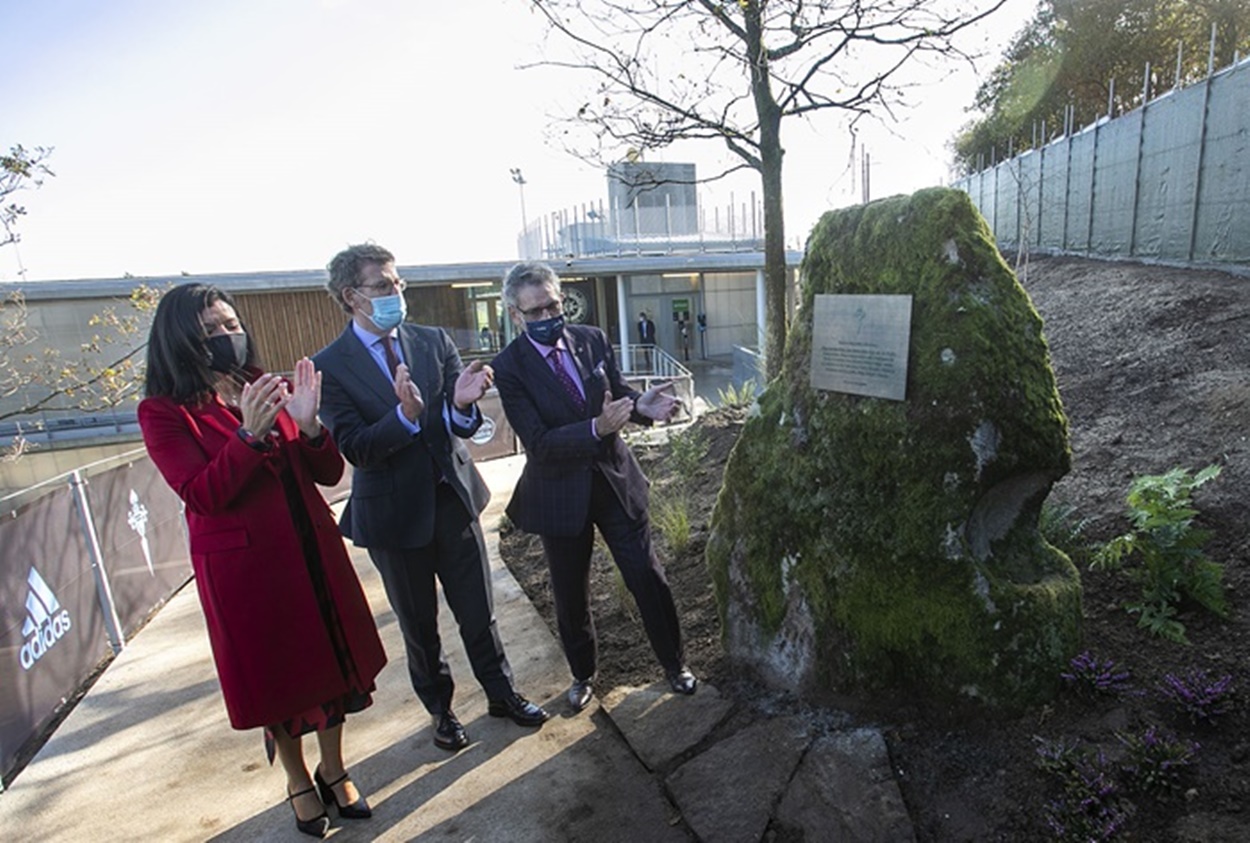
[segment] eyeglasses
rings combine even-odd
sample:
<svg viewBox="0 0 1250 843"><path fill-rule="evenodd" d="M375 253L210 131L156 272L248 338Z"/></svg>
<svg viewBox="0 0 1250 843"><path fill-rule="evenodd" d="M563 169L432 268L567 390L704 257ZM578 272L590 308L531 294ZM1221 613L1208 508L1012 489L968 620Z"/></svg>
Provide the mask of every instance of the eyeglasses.
<svg viewBox="0 0 1250 843"><path fill-rule="evenodd" d="M528 309L517 309L527 321L534 321L544 317L549 318L561 315L563 311L563 305L562 300L556 300Z"/></svg>
<svg viewBox="0 0 1250 843"><path fill-rule="evenodd" d="M396 278L394 279L383 279L382 281L369 284L358 284L355 288L378 293L389 293L394 290L401 292L406 291L408 284L403 278Z"/></svg>

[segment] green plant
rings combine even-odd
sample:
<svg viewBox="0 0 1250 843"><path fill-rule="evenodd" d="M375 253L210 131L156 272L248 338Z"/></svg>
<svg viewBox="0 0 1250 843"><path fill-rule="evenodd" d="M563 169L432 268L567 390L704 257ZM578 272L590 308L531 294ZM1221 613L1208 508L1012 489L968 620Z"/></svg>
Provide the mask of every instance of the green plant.
<svg viewBox="0 0 1250 843"><path fill-rule="evenodd" d="M1137 793L1160 796L1177 791L1181 786L1185 772L1194 762L1199 745L1192 741L1178 739L1175 735L1158 730L1155 726L1150 726L1141 733L1116 733L1116 737L1125 748L1125 758L1121 766L1121 772L1128 789Z"/></svg>
<svg viewBox="0 0 1250 843"><path fill-rule="evenodd" d="M1132 530L1113 539L1095 553L1091 568L1103 570L1120 569L1128 559L1141 563L1125 571L1142 589L1142 601L1124 604L1127 611L1139 615L1138 625L1171 640L1187 643L1184 626L1176 617L1179 606L1186 598L1223 617L1227 610L1222 583L1223 567L1207 558L1202 549L1210 533L1193 526L1197 510L1192 507L1192 492L1220 474L1220 468L1212 464L1192 477L1186 469L1175 468L1165 474L1138 477L1131 485L1127 500Z"/></svg>
<svg viewBox="0 0 1250 843"><path fill-rule="evenodd" d="M1192 668L1180 674L1166 673L1156 689L1159 696L1189 718L1194 723L1214 724L1218 719L1231 712L1234 707L1232 676L1227 674L1217 679L1211 678L1203 668Z"/></svg>
<svg viewBox="0 0 1250 843"><path fill-rule="evenodd" d="M1065 503L1059 504L1047 500L1042 505L1038 521L1038 530L1042 537L1051 545L1061 550L1076 562L1089 557L1090 549L1089 543L1085 540L1084 532L1089 523L1089 519L1078 516L1078 508L1074 505Z"/></svg>
<svg viewBox="0 0 1250 843"><path fill-rule="evenodd" d="M1059 675L1078 695L1091 699L1102 695L1115 696L1128 692L1132 689L1129 681L1132 675L1126 670L1117 670L1115 661L1108 659L1102 662L1088 651L1084 651L1070 661L1070 670Z"/></svg>
<svg viewBox="0 0 1250 843"><path fill-rule="evenodd" d="M746 407L754 402L756 393L756 383L754 379L749 379L736 388L731 382L725 389L716 390L722 407L736 408Z"/></svg>
<svg viewBox="0 0 1250 843"><path fill-rule="evenodd" d="M1043 819L1052 839L1064 841L1106 841L1120 836L1131 815L1132 806L1123 798L1115 766L1100 749L1091 749L1061 738L1052 742L1035 736L1039 745L1037 749L1037 765L1047 776L1060 794L1044 806Z"/></svg>
<svg viewBox="0 0 1250 843"><path fill-rule="evenodd" d="M669 443L669 453L670 467L674 476L683 484L693 480L702 466L709 446L701 429L692 427L670 438Z"/></svg>
<svg viewBox="0 0 1250 843"><path fill-rule="evenodd" d="M651 516L653 522L663 537L670 551L675 555L681 555L689 544L691 528L686 497L682 496L660 499L657 505L653 505Z"/></svg>

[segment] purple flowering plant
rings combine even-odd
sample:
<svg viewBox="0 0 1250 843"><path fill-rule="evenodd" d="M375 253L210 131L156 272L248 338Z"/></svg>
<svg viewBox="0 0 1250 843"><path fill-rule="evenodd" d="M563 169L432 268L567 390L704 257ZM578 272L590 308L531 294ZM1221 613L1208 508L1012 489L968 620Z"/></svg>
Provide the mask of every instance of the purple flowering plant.
<svg viewBox="0 0 1250 843"><path fill-rule="evenodd" d="M1079 695L1090 698L1107 695L1118 696L1131 690L1130 678L1132 674L1127 670L1118 670L1115 661L1110 659L1102 661L1088 651L1084 651L1070 661L1070 669L1060 674L1061 679Z"/></svg>
<svg viewBox="0 0 1250 843"><path fill-rule="evenodd" d="M1160 697L1196 724L1214 724L1216 720L1232 711L1234 704L1233 676L1227 674L1214 680L1204 668L1193 668L1180 674L1169 673L1164 675L1156 689Z"/></svg>
<svg viewBox="0 0 1250 843"><path fill-rule="evenodd" d="M1201 745L1192 741L1181 739L1152 725L1139 734L1133 733L1117 733L1116 737L1126 750L1121 769L1126 787L1134 792L1162 796L1181 787L1184 774L1194 762Z"/></svg>

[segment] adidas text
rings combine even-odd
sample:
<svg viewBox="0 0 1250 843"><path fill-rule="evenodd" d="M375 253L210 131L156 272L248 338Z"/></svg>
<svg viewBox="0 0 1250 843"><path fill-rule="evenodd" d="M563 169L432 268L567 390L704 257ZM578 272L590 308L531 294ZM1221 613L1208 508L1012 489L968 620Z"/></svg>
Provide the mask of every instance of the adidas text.
<svg viewBox="0 0 1250 843"><path fill-rule="evenodd" d="M21 648L19 658L23 669L28 670L70 630L72 625L68 611L64 610L57 615L48 620Z"/></svg>

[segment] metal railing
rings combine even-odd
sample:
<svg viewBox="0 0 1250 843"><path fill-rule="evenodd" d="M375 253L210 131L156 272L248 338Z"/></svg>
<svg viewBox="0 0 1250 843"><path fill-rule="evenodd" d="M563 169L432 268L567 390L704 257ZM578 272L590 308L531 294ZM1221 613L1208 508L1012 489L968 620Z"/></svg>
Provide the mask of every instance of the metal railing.
<svg viewBox="0 0 1250 843"><path fill-rule="evenodd" d="M726 206L674 205L667 196L663 207L622 206L619 201L609 205L601 200L555 211L528 223L518 239L519 252L523 258L552 260L573 257L680 254L685 253L762 251L764 232L762 205L752 191L749 202L738 203L732 196Z"/></svg>
<svg viewBox="0 0 1250 843"><path fill-rule="evenodd" d="M693 373L673 356L657 346L629 345L627 360L619 346L614 346L614 352L621 365L626 382L639 391L645 391L658 382L672 382L678 398L682 399L683 411L672 423L681 423L690 420L695 395Z"/></svg>

